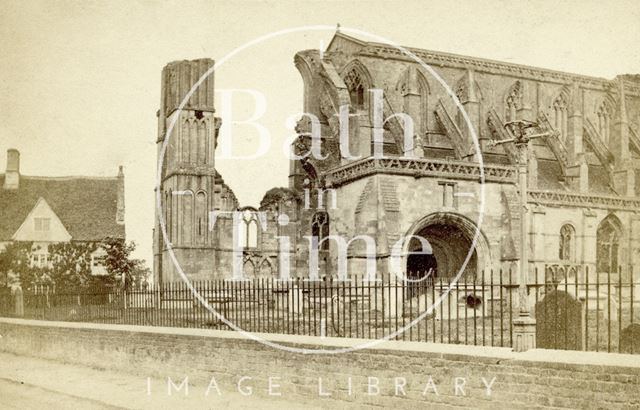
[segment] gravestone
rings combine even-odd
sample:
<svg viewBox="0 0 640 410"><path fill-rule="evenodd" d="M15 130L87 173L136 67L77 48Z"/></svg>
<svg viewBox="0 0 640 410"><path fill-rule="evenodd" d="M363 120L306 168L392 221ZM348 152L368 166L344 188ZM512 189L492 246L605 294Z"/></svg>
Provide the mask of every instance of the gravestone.
<svg viewBox="0 0 640 410"><path fill-rule="evenodd" d="M620 349L621 353L625 353L640 354L640 323L633 323L623 329L620 335Z"/></svg>
<svg viewBox="0 0 640 410"><path fill-rule="evenodd" d="M583 303L577 300L569 293L559 290L551 290L540 302L536 303L535 309L536 321L536 344L537 348L572 350L584 350L584 345L583 337L584 333L584 328L583 324L584 318Z"/></svg>

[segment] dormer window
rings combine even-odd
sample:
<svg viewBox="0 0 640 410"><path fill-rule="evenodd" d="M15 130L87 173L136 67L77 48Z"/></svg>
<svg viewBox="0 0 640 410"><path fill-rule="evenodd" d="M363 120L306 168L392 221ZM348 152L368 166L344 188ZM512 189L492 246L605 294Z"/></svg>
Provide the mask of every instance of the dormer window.
<svg viewBox="0 0 640 410"><path fill-rule="evenodd" d="M34 218L34 230L37 232L49 232L50 228L50 218Z"/></svg>

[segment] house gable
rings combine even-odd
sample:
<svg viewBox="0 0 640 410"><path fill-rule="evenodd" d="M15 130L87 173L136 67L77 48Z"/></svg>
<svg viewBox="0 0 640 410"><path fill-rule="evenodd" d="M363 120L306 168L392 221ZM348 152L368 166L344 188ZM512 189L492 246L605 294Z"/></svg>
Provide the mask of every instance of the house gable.
<svg viewBox="0 0 640 410"><path fill-rule="evenodd" d="M71 236L59 218L49 205L46 200L40 197L33 209L29 213L17 231L13 235L12 240L17 241L50 242L67 242L71 240Z"/></svg>

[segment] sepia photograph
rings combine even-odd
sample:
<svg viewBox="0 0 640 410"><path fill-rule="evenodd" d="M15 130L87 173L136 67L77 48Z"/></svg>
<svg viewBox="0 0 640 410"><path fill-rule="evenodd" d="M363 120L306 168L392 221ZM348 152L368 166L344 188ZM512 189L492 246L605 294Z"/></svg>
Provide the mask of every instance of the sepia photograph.
<svg viewBox="0 0 640 410"><path fill-rule="evenodd" d="M640 409L640 3L633 0L456 0L0 0L0 353L0 409Z"/></svg>

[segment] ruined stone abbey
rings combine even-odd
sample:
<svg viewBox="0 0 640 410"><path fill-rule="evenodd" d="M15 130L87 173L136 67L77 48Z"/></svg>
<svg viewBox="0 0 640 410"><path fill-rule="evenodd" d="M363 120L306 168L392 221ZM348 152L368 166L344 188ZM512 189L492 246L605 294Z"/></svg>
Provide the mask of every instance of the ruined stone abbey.
<svg viewBox="0 0 640 410"><path fill-rule="evenodd" d="M292 277L308 277L309 242L304 236L353 238L363 234L375 238L377 272L389 272L391 247L407 234L427 238L433 254L412 255L416 240L403 244L403 269L411 273L432 269L440 278L455 275L469 255L465 275L474 275L482 270L514 269L519 262L520 226L516 154L513 143L492 144L510 138L503 124L520 119L535 121L540 131L554 131L556 136L532 140L528 161L529 262L531 267L559 264L589 266L591 272L610 273L640 262L640 75L620 75L611 80L445 53L414 49L409 50L432 68L452 88L478 135L477 143L450 93L422 66L394 46L364 41L337 32L324 53L312 49L296 53L294 62L304 81L304 110L320 120L323 161L309 157L291 162L288 187L268 189L258 209L242 206L215 168L214 153L221 119L214 116L214 75L208 76L181 111L177 109L191 87L213 64L212 60L180 61L167 65L162 74L162 95L158 118L158 155L163 161L159 190L163 212L157 219L154 234L154 276L159 283L179 280L167 240L186 275L195 280L231 277L233 254L233 223L229 211L243 211L238 237L242 242L242 263L245 277L277 277L281 263L290 263ZM373 134L381 128L373 119L372 88L383 92L383 158L373 158ZM335 276L338 261L335 240L325 240L320 243L319 262L320 276ZM353 240L348 249L348 272L364 274L367 257L373 256L363 240ZM359 159L346 159L340 153L338 116L341 106L349 105L349 153ZM311 144L309 117L303 117L298 124L299 137L292 148L301 154L308 151ZM405 152L403 123L397 113L407 113L414 121L414 146L411 153ZM168 127L175 120L175 127L164 152L163 147ZM291 245L284 249L279 242L286 236ZM166 242L159 220L166 221Z"/></svg>

